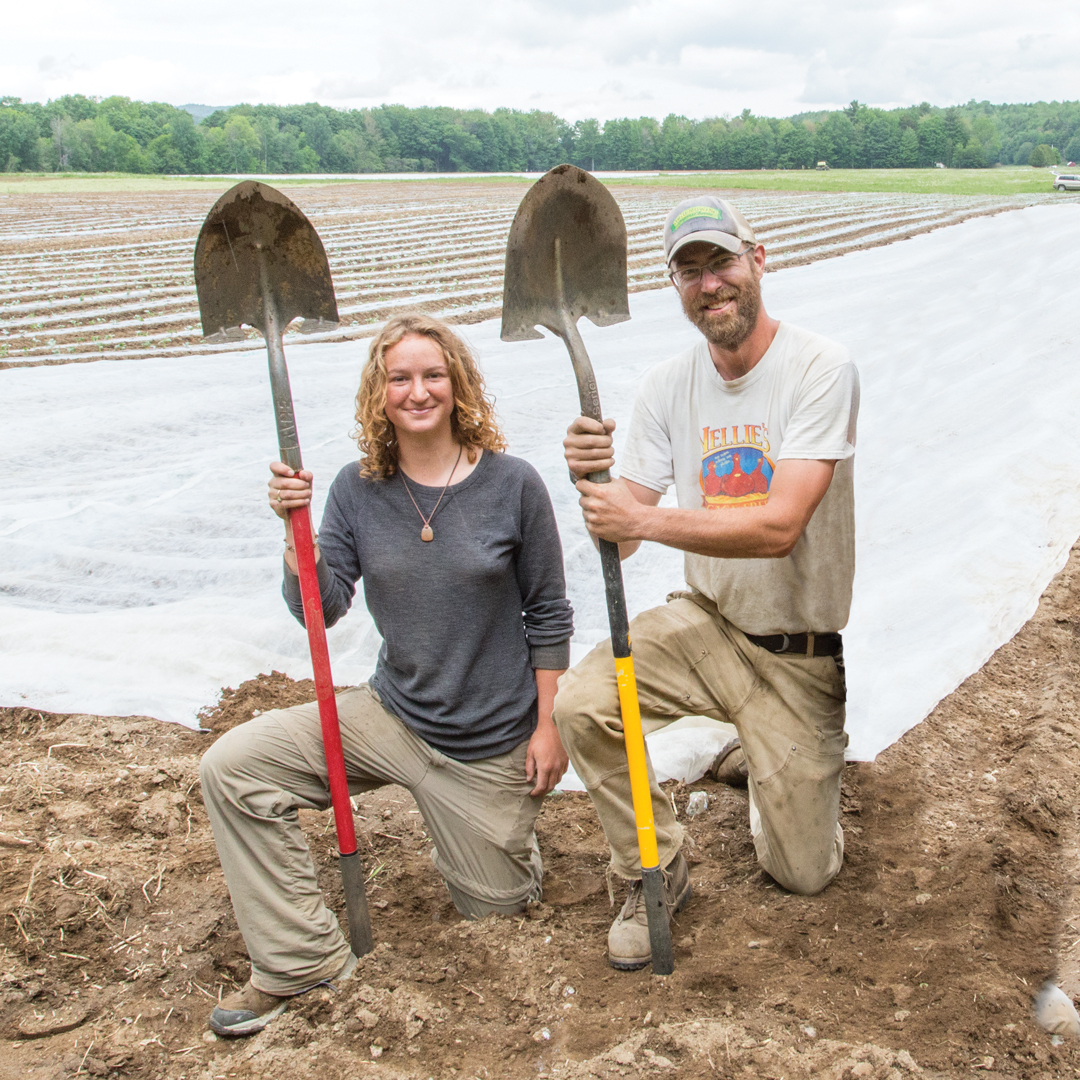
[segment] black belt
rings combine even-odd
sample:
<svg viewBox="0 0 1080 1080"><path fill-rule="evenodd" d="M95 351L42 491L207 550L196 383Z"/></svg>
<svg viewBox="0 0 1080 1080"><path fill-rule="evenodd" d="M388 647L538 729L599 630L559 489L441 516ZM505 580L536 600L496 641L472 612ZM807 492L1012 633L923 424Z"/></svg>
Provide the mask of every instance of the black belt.
<svg viewBox="0 0 1080 1080"><path fill-rule="evenodd" d="M811 634L803 633L790 635L780 634L764 636L746 635L750 642L775 654L789 654L809 657L836 656L842 653L842 637L840 633L831 632L822 634Z"/></svg>

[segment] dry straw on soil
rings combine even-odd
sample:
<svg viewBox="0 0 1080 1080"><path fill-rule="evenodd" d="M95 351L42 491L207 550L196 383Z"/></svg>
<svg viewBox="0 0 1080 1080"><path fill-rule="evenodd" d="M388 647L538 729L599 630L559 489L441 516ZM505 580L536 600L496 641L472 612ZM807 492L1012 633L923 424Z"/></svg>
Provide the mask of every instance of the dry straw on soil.
<svg viewBox="0 0 1080 1080"><path fill-rule="evenodd" d="M247 966L199 796L196 762L217 734L268 707L309 699L312 687L267 675L226 693L201 734L152 721L0 710L0 805L3 1039L0 1077L62 1078L85 1074L188 1080L230 1077L556 1077L738 1076L855 1078L1072 1076L1080 1070L1080 1048L1054 1042L1030 1020L1032 995L1045 978L1057 976L1072 995L1080 991L1080 907L1074 899L1080 750L1075 693L1080 669L1080 566L1075 552L1026 628L921 724L872 764L851 766L844 781L845 869L819 898L787 895L755 869L744 793L706 782L690 786L709 794L709 811L687 821L696 896L676 920L677 970L668 979L610 971L602 955L609 910L603 839L585 795L549 797L538 825L547 870L544 900L521 918L460 922L428 858L429 842L409 794L393 787L358 800L358 826L369 871L377 947L349 982L305 996L258 1038L231 1043L206 1041L204 1022L214 1000L247 977ZM341 905L328 813L301 813L331 904ZM683 812L690 792L675 787L669 794Z"/></svg>

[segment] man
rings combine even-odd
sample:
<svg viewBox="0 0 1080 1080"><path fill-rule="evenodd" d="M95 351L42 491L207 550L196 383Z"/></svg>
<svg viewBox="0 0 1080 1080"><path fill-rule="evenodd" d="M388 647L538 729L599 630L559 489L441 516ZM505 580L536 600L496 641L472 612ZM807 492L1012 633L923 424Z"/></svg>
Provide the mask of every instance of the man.
<svg viewBox="0 0 1080 1080"><path fill-rule="evenodd" d="M642 613L630 624L640 699L647 732L685 715L703 715L735 724L741 745L713 766L727 780L748 773L751 830L759 863L779 884L796 893L815 894L831 881L842 864L843 838L838 822L840 775L844 761L845 690L840 632L847 621L854 567L853 459L858 398L858 375L845 350L827 339L769 317L760 299L766 254L744 217L724 199L703 196L679 203L664 226L665 254L686 316L704 335L700 343L652 369L643 380L633 413L619 480L600 486L579 478L613 465L612 421L575 420L563 445L576 484L590 534L619 543L625 559L646 539L683 550L688 591L671 594L665 606ZM561 680L554 713L560 736L596 807L610 846L614 874L631 881L630 895L608 933L608 961L618 969L639 969L651 960L639 858L610 642L603 643ZM668 905L676 912L691 895L680 824L651 776L657 837ZM658 501L674 483L679 508L661 508Z"/></svg>

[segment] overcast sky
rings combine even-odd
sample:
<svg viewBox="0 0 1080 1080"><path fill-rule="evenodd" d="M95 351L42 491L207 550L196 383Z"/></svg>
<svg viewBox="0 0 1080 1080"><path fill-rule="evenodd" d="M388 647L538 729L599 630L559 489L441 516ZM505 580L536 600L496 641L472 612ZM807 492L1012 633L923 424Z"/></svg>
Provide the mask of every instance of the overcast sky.
<svg viewBox="0 0 1080 1080"><path fill-rule="evenodd" d="M1080 98L1080 7L1067 0L950 0L904 4L882 0L741 0L504 0L488 3L436 0L373 3L368 0L148 3L144 0L25 0L5 9L0 92L40 101L68 93L208 104L318 102L340 108L390 104L550 110L569 120L677 113L696 118L741 112L777 115L844 105L852 99L886 107L929 101L941 105L984 99L1005 103Z"/></svg>

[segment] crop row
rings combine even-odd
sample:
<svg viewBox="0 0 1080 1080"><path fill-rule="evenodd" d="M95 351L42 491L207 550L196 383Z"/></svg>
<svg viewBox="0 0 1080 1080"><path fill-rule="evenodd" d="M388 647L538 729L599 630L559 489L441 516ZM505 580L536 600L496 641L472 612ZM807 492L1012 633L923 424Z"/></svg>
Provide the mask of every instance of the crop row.
<svg viewBox="0 0 1080 1080"><path fill-rule="evenodd" d="M195 236L208 208L205 197L173 196L166 207L145 197L84 197L52 203L45 197L0 209L0 364L59 363L110 357L156 356L261 346L257 339L209 345L202 336L191 269ZM427 184L389 184L307 189L295 194L323 237L334 277L342 326L330 334L310 335L306 341L366 336L397 311L418 309L460 321L474 321L499 313L506 234L523 190L514 185L455 185L453 192ZM890 241L978 215L1023 206L1023 200L899 195L813 195L743 197L738 201L766 245L771 266L777 268ZM667 282L659 230L673 199L671 189L614 188L627 224L630 288L635 291L660 287Z"/></svg>

